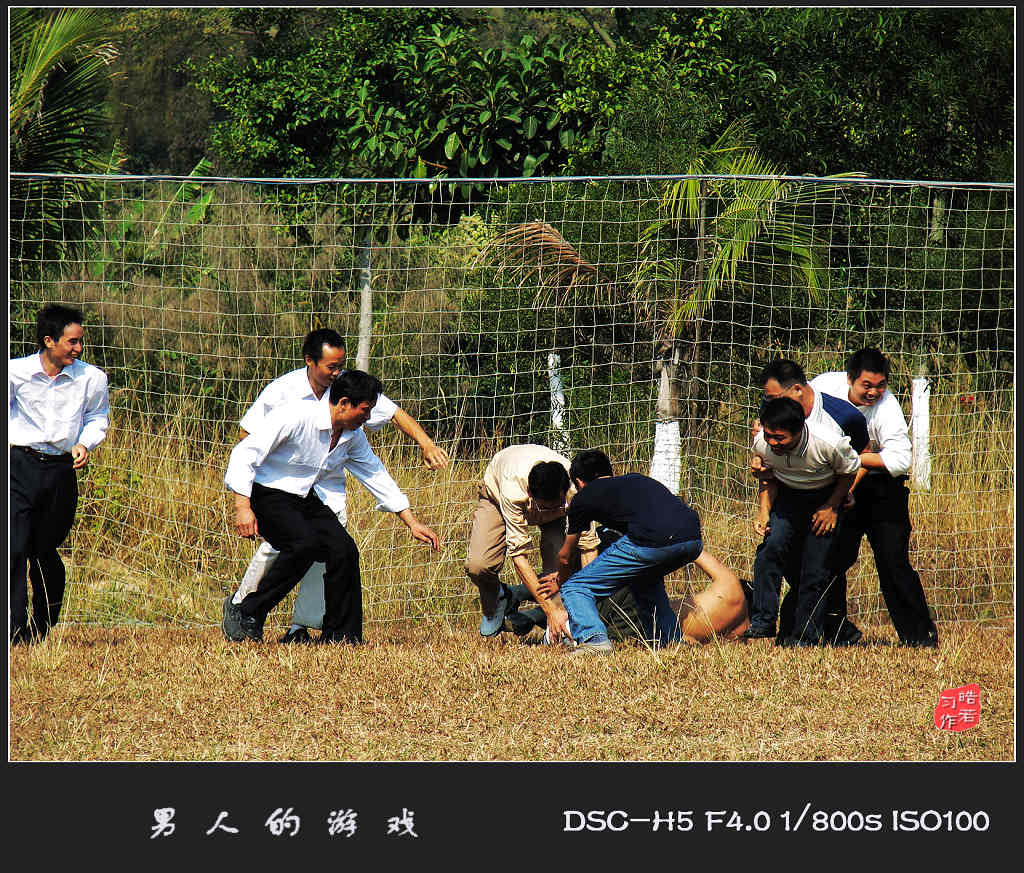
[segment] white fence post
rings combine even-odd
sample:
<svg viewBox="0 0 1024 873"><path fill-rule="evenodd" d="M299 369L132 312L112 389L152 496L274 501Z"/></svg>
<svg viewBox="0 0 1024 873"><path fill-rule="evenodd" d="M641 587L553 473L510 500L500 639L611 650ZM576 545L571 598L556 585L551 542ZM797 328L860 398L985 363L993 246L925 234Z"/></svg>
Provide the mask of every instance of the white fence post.
<svg viewBox="0 0 1024 873"><path fill-rule="evenodd" d="M930 386L926 377L917 377L912 380L912 408L911 421L912 443L912 476L914 484L926 490L930 489L931 460L930 453L929 414Z"/></svg>
<svg viewBox="0 0 1024 873"><path fill-rule="evenodd" d="M551 403L552 449L563 454L568 453L570 445L568 433L568 415L560 370L560 356L554 353L548 353L548 364L549 386L551 397Z"/></svg>
<svg viewBox="0 0 1024 873"><path fill-rule="evenodd" d="M680 455L681 451L681 439L678 417L678 405L675 399L672 379L675 365L665 362L661 369L657 407L657 419L655 423L655 438L649 476L662 483L675 495L679 495L679 487L681 471Z"/></svg>

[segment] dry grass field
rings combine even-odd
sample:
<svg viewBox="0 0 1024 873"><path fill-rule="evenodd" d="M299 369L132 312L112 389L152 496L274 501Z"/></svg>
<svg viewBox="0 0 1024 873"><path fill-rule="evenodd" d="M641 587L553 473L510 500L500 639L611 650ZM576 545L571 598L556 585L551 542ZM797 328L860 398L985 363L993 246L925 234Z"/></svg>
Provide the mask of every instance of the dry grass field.
<svg viewBox="0 0 1024 873"><path fill-rule="evenodd" d="M301 647L264 643L227 644L214 628L60 626L42 646L13 648L10 657L10 760L23 761L1006 761L1014 759L1013 634L1009 627L941 623L939 650L900 649L889 625L864 626L866 645L850 649L778 650L767 642L714 644L657 651L622 643L610 659L575 656L510 636L483 641L465 619L456 627L437 624L369 626L363 647ZM942 690L971 682L981 686L981 724L958 734L935 728L932 715Z"/></svg>

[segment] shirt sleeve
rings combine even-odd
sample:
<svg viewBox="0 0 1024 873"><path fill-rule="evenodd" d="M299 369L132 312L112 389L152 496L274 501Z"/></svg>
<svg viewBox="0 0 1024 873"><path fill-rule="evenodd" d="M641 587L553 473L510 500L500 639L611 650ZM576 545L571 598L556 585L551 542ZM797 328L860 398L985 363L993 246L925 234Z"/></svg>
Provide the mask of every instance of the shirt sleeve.
<svg viewBox="0 0 1024 873"><path fill-rule="evenodd" d="M359 481L363 484L378 501L377 510L398 513L411 507L408 497L402 492L380 460L372 450L364 433L360 429L351 440L348 454L343 465Z"/></svg>
<svg viewBox="0 0 1024 873"><path fill-rule="evenodd" d="M506 545L506 554L509 559L528 552L532 546L532 540L529 529L529 524L526 518L523 506L507 498L500 490L498 496L499 511L505 523Z"/></svg>
<svg viewBox="0 0 1024 873"><path fill-rule="evenodd" d="M899 403L895 396L887 392L887 398L874 415L875 439L879 447L879 455L889 474L894 477L905 475L909 472L912 460L912 447L908 431L908 427Z"/></svg>
<svg viewBox="0 0 1024 873"><path fill-rule="evenodd" d="M371 432L376 432L393 419L395 413L399 407L389 398L385 394L380 394L376 403L372 409L368 420L363 426L363 430Z"/></svg>
<svg viewBox="0 0 1024 873"><path fill-rule="evenodd" d="M257 428L237 444L231 452L224 482L228 489L243 496L250 497L256 469L289 435L292 422L288 417L272 413L257 426Z"/></svg>
<svg viewBox="0 0 1024 873"><path fill-rule="evenodd" d="M87 396L82 421L82 428L77 441L91 451L103 441L109 427L109 404L108 381L107 375L97 368L93 376L95 384L91 386Z"/></svg>
<svg viewBox="0 0 1024 873"><path fill-rule="evenodd" d="M253 403L245 413L239 423L240 428L248 433L253 433L267 416L280 402L280 398L276 397L276 385L272 383L262 390Z"/></svg>
<svg viewBox="0 0 1024 873"><path fill-rule="evenodd" d="M849 436L845 436L834 445L832 456L832 468L839 475L847 475L856 472L861 466L859 454L851 447Z"/></svg>

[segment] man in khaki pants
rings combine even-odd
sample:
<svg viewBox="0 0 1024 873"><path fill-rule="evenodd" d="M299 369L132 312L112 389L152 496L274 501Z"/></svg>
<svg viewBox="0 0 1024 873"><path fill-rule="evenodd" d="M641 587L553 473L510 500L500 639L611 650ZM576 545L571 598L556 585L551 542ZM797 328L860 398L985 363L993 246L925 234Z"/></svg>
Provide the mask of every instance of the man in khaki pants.
<svg viewBox="0 0 1024 873"><path fill-rule="evenodd" d="M470 534L466 562L466 574L479 589L482 614L480 632L483 637L495 636L503 629L506 613L518 605L498 576L506 558L510 558L519 578L547 615L559 602L558 594L550 599L539 592L537 575L528 556L533 544L529 527L536 524L540 529L542 566L545 574L556 570L558 553L564 543L568 505L577 491L568 478L569 459L542 445L524 444L507 447L494 455L484 472ZM596 558L599 541L593 527L581 535L578 544L581 566Z"/></svg>

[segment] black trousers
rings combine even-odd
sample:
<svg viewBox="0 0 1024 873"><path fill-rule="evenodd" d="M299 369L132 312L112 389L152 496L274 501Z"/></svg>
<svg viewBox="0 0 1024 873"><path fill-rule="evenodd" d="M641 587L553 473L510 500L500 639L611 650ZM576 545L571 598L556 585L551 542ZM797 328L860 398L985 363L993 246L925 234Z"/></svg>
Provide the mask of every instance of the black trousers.
<svg viewBox="0 0 1024 873"><path fill-rule="evenodd" d="M53 460L41 460L12 445L9 451L10 509L10 637L12 641L29 633L28 602L28 581L32 583L32 621L34 633L41 638L58 619L65 587L65 567L57 551L70 532L75 516L78 494L77 478L70 455Z"/></svg>
<svg viewBox="0 0 1024 873"><path fill-rule="evenodd" d="M324 582L325 612L322 627L322 640L356 643L362 642L362 603L358 547L336 516L312 491L304 498L254 483L250 501L261 534L279 553L255 590L245 597L240 605L243 614L264 620L269 613L295 586L314 562L326 563Z"/></svg>
<svg viewBox="0 0 1024 873"><path fill-rule="evenodd" d="M836 582L829 589L827 597L827 613L846 616L846 573L857 560L862 537L866 536L871 546L884 601L901 642L909 644L931 643L937 641L937 629L931 618L920 578L909 562L909 544L911 525L909 514L909 491L903 478L895 478L887 474L871 473L864 478L854 493L855 505L844 514L838 530L835 555Z"/></svg>

